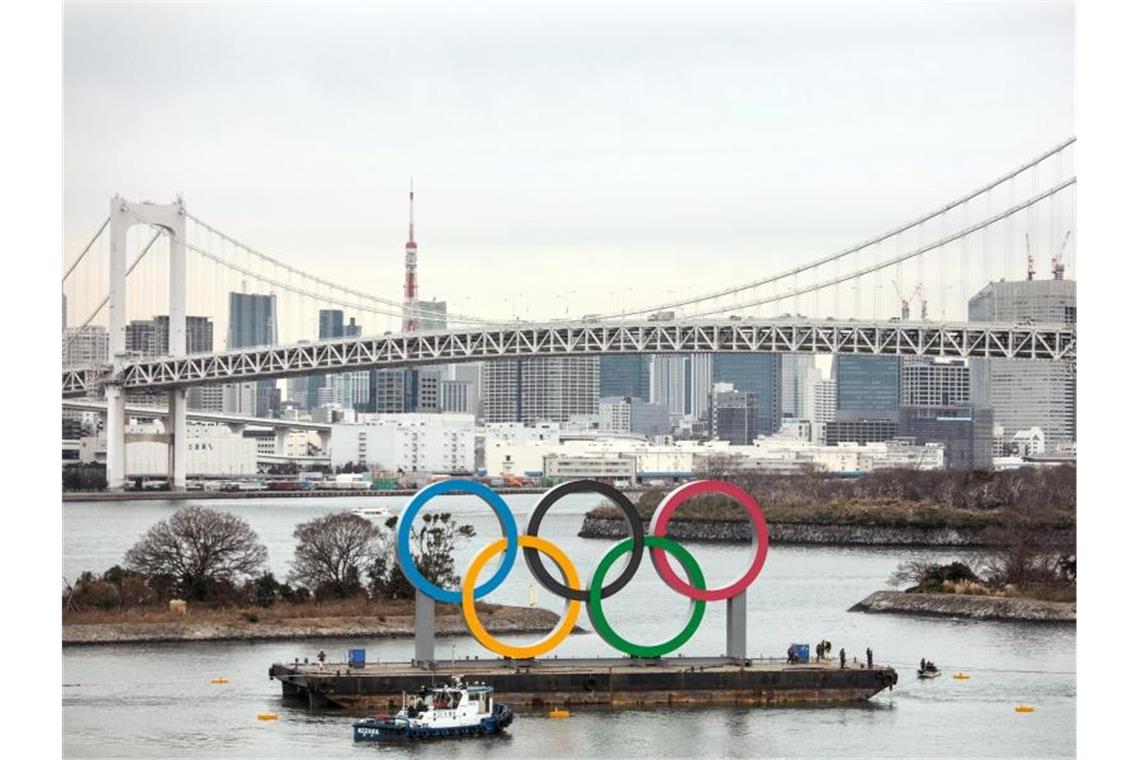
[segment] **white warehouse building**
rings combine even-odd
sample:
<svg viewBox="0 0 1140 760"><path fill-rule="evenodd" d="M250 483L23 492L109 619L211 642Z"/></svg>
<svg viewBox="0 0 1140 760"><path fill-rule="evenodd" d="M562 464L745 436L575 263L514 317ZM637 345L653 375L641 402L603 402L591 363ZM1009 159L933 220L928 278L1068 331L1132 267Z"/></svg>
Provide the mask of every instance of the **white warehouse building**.
<svg viewBox="0 0 1140 760"><path fill-rule="evenodd" d="M442 473L472 473L475 465L475 419L471 414L360 414L361 421L355 424L333 424L329 445L330 462L335 467L349 462L390 471Z"/></svg>
<svg viewBox="0 0 1140 760"><path fill-rule="evenodd" d="M188 424L186 430L186 471L188 476L248 476L257 474L257 442L232 431L226 426ZM128 425L127 432L136 438L126 444L126 471L128 475L166 477L168 473L169 445L163 438L164 430L160 423ZM139 440L153 435L154 440Z"/></svg>

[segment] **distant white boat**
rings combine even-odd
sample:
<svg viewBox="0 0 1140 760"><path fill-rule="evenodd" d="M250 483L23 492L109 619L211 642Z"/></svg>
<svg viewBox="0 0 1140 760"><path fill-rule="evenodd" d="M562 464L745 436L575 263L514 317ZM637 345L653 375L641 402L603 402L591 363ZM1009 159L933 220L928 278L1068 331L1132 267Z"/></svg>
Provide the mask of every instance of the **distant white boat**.
<svg viewBox="0 0 1140 760"><path fill-rule="evenodd" d="M386 520L393 516L392 512L388 509L384 507L371 507L369 508L361 508L353 510L353 514L367 519L373 519Z"/></svg>

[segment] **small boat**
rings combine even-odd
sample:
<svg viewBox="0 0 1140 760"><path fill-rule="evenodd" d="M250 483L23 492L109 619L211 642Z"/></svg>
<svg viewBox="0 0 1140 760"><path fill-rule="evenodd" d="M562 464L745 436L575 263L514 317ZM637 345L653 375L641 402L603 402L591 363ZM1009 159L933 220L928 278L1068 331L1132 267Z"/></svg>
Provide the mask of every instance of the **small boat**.
<svg viewBox="0 0 1140 760"><path fill-rule="evenodd" d="M936 668L929 667L924 670L920 668L917 672L917 677L920 679L932 679L940 676L941 672Z"/></svg>
<svg viewBox="0 0 1140 760"><path fill-rule="evenodd" d="M368 519L386 520L393 516L391 511L384 507L375 507L373 508L360 508L352 511L353 514Z"/></svg>
<svg viewBox="0 0 1140 760"><path fill-rule="evenodd" d="M353 725L353 741L381 741L393 739L411 739L491 735L500 732L513 722L513 711L506 705L495 702L492 687L484 684L465 684L461 677L455 677L450 685L421 688L419 693L410 699L405 696L403 708L394 715L382 715L355 721Z"/></svg>

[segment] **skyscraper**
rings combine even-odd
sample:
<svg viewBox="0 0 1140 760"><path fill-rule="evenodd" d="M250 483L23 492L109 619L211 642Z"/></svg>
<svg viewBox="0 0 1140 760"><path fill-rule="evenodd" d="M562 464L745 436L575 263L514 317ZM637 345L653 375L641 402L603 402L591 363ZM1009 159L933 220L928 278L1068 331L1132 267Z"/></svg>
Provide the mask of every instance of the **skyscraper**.
<svg viewBox="0 0 1140 760"><path fill-rule="evenodd" d="M483 363L483 416L486 422L520 422L531 424L541 421L564 422L576 415L596 414L598 410L598 357L558 357L491 361Z"/></svg>
<svg viewBox="0 0 1140 760"><path fill-rule="evenodd" d="M808 398L810 383L814 383L819 377L814 355L789 354L781 357L782 371L782 417L794 419L808 419L810 415L810 406Z"/></svg>
<svg viewBox="0 0 1140 760"><path fill-rule="evenodd" d="M599 396L604 397L630 397L650 401L651 356L643 354L616 354L599 356Z"/></svg>
<svg viewBox="0 0 1140 760"><path fill-rule="evenodd" d="M836 382L836 405L835 420L825 425L825 440L828 446L848 442L861 444L891 440L898 436L900 363L898 357L844 354L835 357L833 363Z"/></svg>
<svg viewBox="0 0 1140 760"><path fill-rule="evenodd" d="M760 418L757 393L736 391L727 383L715 383L713 392L710 411L712 436L716 439L729 442L733 445L750 445L759 434L758 425Z"/></svg>
<svg viewBox="0 0 1140 760"><path fill-rule="evenodd" d="M975 359L970 362L973 398L977 406L992 406L994 424L1011 437L1020 431L1038 427L1044 432L1046 452L1076 440L1076 383L1075 366L1066 362L1035 361L1008 359ZM1076 282L1067 280L992 281L969 300L968 312L970 321L1015 323L1022 322L1073 324L1076 320Z"/></svg>
<svg viewBox="0 0 1140 760"><path fill-rule="evenodd" d="M737 392L755 394L758 419L758 429L755 435L772 435L780 428L782 417L782 363L780 354L767 353L743 354L715 354L712 363L712 383L731 383Z"/></svg>
<svg viewBox="0 0 1140 760"><path fill-rule="evenodd" d="M889 419L897 421L899 402L899 379L900 365L898 357L863 355L837 355L834 360L837 386L837 419Z"/></svg>
<svg viewBox="0 0 1140 760"><path fill-rule="evenodd" d="M992 449L993 417L991 408L971 404L970 371L964 359L937 360L930 357L905 357L901 362L899 437L913 439L916 444L939 443L943 445L945 466L952 469L973 470L989 470L992 466Z"/></svg>
<svg viewBox="0 0 1140 760"><path fill-rule="evenodd" d="M359 371L309 376L305 385L305 404L308 409L314 409L321 404L322 398L343 408L356 409L368 408L371 391L371 371ZM318 338L322 341L361 336L361 328L352 317L345 324L343 311L338 309L323 309L318 311ZM322 396L321 390L326 388L330 391Z"/></svg>
<svg viewBox="0 0 1140 760"><path fill-rule="evenodd" d="M665 406L671 417L677 418L691 412L692 405L689 396L691 389L691 379L689 375L691 368L690 356L683 354L658 354L651 357L651 402Z"/></svg>
<svg viewBox="0 0 1140 760"><path fill-rule="evenodd" d="M229 292L229 321L227 333L226 350L232 350L250 347L273 345L277 343L276 296ZM266 416L277 403L276 381L262 380L251 383L232 384L225 386L224 401L223 405L226 412L259 416Z"/></svg>

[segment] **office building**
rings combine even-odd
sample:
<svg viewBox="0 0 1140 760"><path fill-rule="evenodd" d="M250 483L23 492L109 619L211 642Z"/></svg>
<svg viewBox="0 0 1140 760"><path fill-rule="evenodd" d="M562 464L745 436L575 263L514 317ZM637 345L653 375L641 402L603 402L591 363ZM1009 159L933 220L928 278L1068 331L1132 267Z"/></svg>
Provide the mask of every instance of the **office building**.
<svg viewBox="0 0 1140 760"><path fill-rule="evenodd" d="M651 372L650 401L665 406L673 419L691 413L691 356L683 354L658 354L651 357Z"/></svg>
<svg viewBox="0 0 1140 760"><path fill-rule="evenodd" d="M650 393L652 356L648 355L607 354L599 357L599 397L629 397L650 401Z"/></svg>
<svg viewBox="0 0 1140 760"><path fill-rule="evenodd" d="M1047 453L1076 441L1076 382L1075 367L1072 363L1005 359L979 359L970 361L974 404L992 407L995 424L1007 431L1027 430L1036 427L1042 430ZM969 321L1017 323L1076 323L1076 282L1063 280L1032 280L1034 281L991 282L969 300Z"/></svg>
<svg viewBox="0 0 1140 760"><path fill-rule="evenodd" d="M62 362L64 366L75 365L85 365L95 363L105 363L109 361L109 333L105 327L94 325L83 327L64 329L62 337Z"/></svg>
<svg viewBox="0 0 1140 760"><path fill-rule="evenodd" d="M761 419L757 393L735 390L730 383L715 383L710 408L712 438L740 446L749 445L760 433Z"/></svg>
<svg viewBox="0 0 1140 760"><path fill-rule="evenodd" d="M969 470L992 470L993 411L988 407L974 405L971 400L970 371L964 359L936 359L929 357L907 357L902 360L900 380L900 400L899 437L913 440L916 444L939 443L944 447L946 468Z"/></svg>
<svg viewBox="0 0 1140 760"><path fill-rule="evenodd" d="M229 292L229 315L226 345L226 350L273 345L277 344L276 296ZM224 385L224 410L229 413L257 416L267 416L280 402L275 380L263 380L247 383Z"/></svg>
<svg viewBox="0 0 1140 760"><path fill-rule="evenodd" d="M834 360L836 387L836 419L858 420L863 419L888 419L898 421L900 359L896 357L865 355L837 355Z"/></svg>
<svg viewBox="0 0 1140 760"><path fill-rule="evenodd" d="M599 363L596 357L560 357L493 361L483 363L483 418L487 423L508 422L520 422L531 424L540 421L564 422L577 415L595 415L598 410L598 385Z"/></svg>
<svg viewBox="0 0 1140 760"><path fill-rule="evenodd" d="M811 414L810 397L811 384L819 379L819 372L817 368L814 355L789 354L781 357L781 369L782 387L781 392L782 416L787 419L809 419Z"/></svg>
<svg viewBox="0 0 1140 760"><path fill-rule="evenodd" d="M919 446L933 443L940 444L944 452L945 467L949 469L969 470L991 470L993 463L992 449L993 419L992 409L983 407L975 408L968 404L953 406L903 406L900 411L899 438L909 440Z"/></svg>
<svg viewBox="0 0 1140 760"><path fill-rule="evenodd" d="M365 414L358 424L333 424L329 447L331 461L338 464L348 462L390 472L417 473L470 473L474 471L475 421L471 415L410 413L394 415Z"/></svg>
<svg viewBox="0 0 1140 760"><path fill-rule="evenodd" d="M758 428L753 435L772 435L779 429L783 413L782 390L783 385L781 356L777 354L714 354L712 361L712 383L730 383L737 392L755 394L758 419Z"/></svg>

